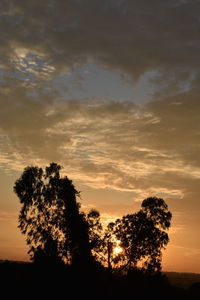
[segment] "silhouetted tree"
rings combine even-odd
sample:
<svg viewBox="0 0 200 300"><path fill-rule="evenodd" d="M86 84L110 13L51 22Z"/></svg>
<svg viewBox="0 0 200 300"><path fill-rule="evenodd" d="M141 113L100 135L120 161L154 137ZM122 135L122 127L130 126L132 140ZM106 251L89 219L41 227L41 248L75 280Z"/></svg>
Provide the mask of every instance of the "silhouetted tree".
<svg viewBox="0 0 200 300"><path fill-rule="evenodd" d="M55 163L52 163L44 169L37 167L27 167L14 185L14 190L19 198L22 205L19 217L19 227L22 233L26 235L26 242L30 247L29 251L32 260L37 261L44 260L44 257L52 261L56 262L63 259L73 263L81 262L90 260L91 255L90 250L89 241L88 224L83 213L80 213L80 205L76 199L79 195L72 182L66 176L62 177L60 174L61 166Z"/></svg>
<svg viewBox="0 0 200 300"><path fill-rule="evenodd" d="M113 228L113 224L115 223L109 223L107 227L108 228L103 228L100 217L100 213L96 210L92 209L87 215L86 217L88 224L89 228L89 232L90 248L92 252L92 254L96 262L98 262L102 265L107 265L109 269L112 269L112 260L117 258L112 255L114 254L112 250L115 245L116 247L116 242L114 241Z"/></svg>
<svg viewBox="0 0 200 300"><path fill-rule="evenodd" d="M161 270L161 260L162 254L161 250L166 246L169 241L168 233L165 231L169 228L172 215L168 210L168 206L163 199L155 197L150 197L143 201L139 212L133 214L129 214L118 220L114 223L109 224L110 229L110 236L114 236L116 240L120 240L123 251L123 255L122 253L118 256L117 261L123 268L138 267L150 273Z"/></svg>
<svg viewBox="0 0 200 300"><path fill-rule="evenodd" d="M87 223L88 221L89 233L90 249L91 249L94 256L98 261L99 254L102 250L103 244L103 238L102 240L103 234L103 227L101 223L100 217L100 213L97 210L93 209L91 210L90 210L86 217Z"/></svg>

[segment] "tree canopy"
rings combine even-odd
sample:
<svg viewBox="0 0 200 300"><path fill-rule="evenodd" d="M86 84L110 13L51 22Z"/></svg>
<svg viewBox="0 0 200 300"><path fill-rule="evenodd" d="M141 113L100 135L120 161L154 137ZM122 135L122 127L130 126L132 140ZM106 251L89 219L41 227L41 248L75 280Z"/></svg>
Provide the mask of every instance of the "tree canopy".
<svg viewBox="0 0 200 300"><path fill-rule="evenodd" d="M168 206L163 199L155 197L151 197L144 200L141 205L141 209L137 212L133 214L129 214L117 220L113 223L109 224L110 236L115 237L115 240L119 240L122 248L123 252L113 259L113 264L117 263L122 268L139 267L149 272L161 271L161 262L162 254L161 250L165 248L169 241L168 233L165 231L169 228L172 215L168 210Z"/></svg>
<svg viewBox="0 0 200 300"><path fill-rule="evenodd" d="M111 223L104 229L101 223L100 213L94 209L87 213L80 212L80 203L76 201L80 194L75 188L71 180L66 176L61 176L60 172L61 166L55 163L52 163L44 169L37 167L27 167L14 185L14 191L19 198L22 205L19 217L19 227L22 233L26 235L26 241L29 246L29 253L33 261L54 262L65 262L69 264L86 263L95 261L109 268L119 268L126 270L133 268L139 268L150 273L161 270L162 249L164 249L168 243L169 239L167 231L171 224L172 215L163 199L155 197L150 197L144 200L141 205L141 209L137 212L132 214L128 214L117 220ZM117 245L120 245L119 251L116 250Z"/></svg>
<svg viewBox="0 0 200 300"><path fill-rule="evenodd" d="M27 167L14 185L14 190L19 198L22 205L19 217L19 227L22 233L26 235L26 242L30 247L29 252L33 261L40 257L45 257L55 261L59 260L72 261L76 261L82 259L88 259L90 255L88 231L88 225L84 218L84 214L80 213L80 205L77 201L79 193L75 188L72 182L66 176L62 177L60 174L61 166L55 163L52 163L44 169L36 167Z"/></svg>

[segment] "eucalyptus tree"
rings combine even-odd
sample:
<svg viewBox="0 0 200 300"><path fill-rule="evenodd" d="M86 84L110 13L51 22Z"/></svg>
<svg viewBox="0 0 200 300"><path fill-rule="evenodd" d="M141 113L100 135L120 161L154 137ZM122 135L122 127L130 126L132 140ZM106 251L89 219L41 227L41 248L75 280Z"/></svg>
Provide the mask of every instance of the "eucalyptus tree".
<svg viewBox="0 0 200 300"><path fill-rule="evenodd" d="M71 180L68 179L67 176L62 177L60 173L61 166L55 163L52 163L44 169L34 166L25 168L20 178L15 182L14 191L18 196L22 206L19 216L19 227L22 233L26 235L26 241L29 246L29 252L32 260L36 260L40 257L54 261L63 260L73 264L77 262L89 261L91 254L89 243L88 224L83 213L80 212L80 203L76 201L80 194L75 188Z"/></svg>
<svg viewBox="0 0 200 300"><path fill-rule="evenodd" d="M150 273L162 270L161 269L162 250L166 247L169 241L169 237L167 231L171 224L172 215L163 199L155 197L151 197L144 200L141 205L141 209L137 212L133 214L128 214L120 219L118 219L108 227L112 229L110 236L115 236L115 239L120 241L120 245L124 251L115 257L115 261L121 268L128 269L132 267L136 268L140 268Z"/></svg>

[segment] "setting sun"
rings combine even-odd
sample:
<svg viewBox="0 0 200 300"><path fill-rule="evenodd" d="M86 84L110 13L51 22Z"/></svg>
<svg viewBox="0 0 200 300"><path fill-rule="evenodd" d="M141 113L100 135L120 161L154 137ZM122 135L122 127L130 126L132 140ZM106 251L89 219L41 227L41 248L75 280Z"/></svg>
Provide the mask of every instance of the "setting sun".
<svg viewBox="0 0 200 300"><path fill-rule="evenodd" d="M114 255L118 255L118 254L122 253L123 250L121 246L120 245L120 240L115 240L115 242L113 246L114 246L113 249L113 253Z"/></svg>
<svg viewBox="0 0 200 300"><path fill-rule="evenodd" d="M116 255L122 252L123 250L120 246L116 246L113 250L114 254Z"/></svg>

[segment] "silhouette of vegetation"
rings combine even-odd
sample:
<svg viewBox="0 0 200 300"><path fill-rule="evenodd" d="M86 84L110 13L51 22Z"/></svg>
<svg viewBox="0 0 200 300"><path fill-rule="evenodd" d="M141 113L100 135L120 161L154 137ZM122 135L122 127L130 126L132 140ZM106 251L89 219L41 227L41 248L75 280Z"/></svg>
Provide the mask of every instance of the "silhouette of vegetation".
<svg viewBox="0 0 200 300"><path fill-rule="evenodd" d="M14 286L14 296L30 295L34 297L40 296L45 298L69 296L78 297L81 290L81 297L94 298L108 297L112 299L131 298L149 298L160 299L164 296L171 299L197 299L200 294L199 284L194 282L188 289L173 285L161 271L162 250L167 246L169 239L167 232L170 226L172 215L163 199L155 197L151 197L144 200L139 211L122 217L104 228L101 222L100 213L94 209L86 213L80 211L81 206L77 199L80 194L75 188L71 180L60 174L61 166L56 163L52 163L44 169L37 167L27 167L14 185L14 191L19 198L22 205L19 217L19 228L26 237L32 262L19 264L6 262L0 264L0 271L1 281L5 287L8 282ZM12 290L7 289L8 299Z"/></svg>
<svg viewBox="0 0 200 300"><path fill-rule="evenodd" d="M89 235L90 247L93 256L96 261L99 261L99 256L100 258L101 261L104 257L99 253L102 253L104 245L103 242L103 227L101 223L100 217L100 213L97 210L93 209L91 210L90 210L86 217L86 219L88 223Z"/></svg>
<svg viewBox="0 0 200 300"><path fill-rule="evenodd" d="M71 180L66 177L61 177L60 173L61 167L55 163L51 163L45 170L37 167L27 167L19 179L15 182L14 190L19 198L22 205L19 217L19 227L22 233L26 235L26 241L30 248L29 252L33 261L47 261L52 262L65 261L74 263L88 261L91 257L90 253L88 229L88 224L85 219L85 215L80 212L80 205L77 201L79 193L75 188Z"/></svg>
<svg viewBox="0 0 200 300"><path fill-rule="evenodd" d="M44 170L38 167L27 167L19 179L15 183L14 190L19 198L22 205L19 217L19 227L26 236L27 243L30 247L29 251L31 258L34 262L52 263L65 262L69 264L86 263L93 261L99 262L103 265L107 264L108 268L116 267L120 267L121 269L138 268L140 263L140 268L150 273L156 272L161 270L161 251L167 244L169 240L166 230L170 227L171 215L164 200L160 198L153 197L145 199L142 203L141 208L137 213L127 215L117 220L113 223L109 223L105 231L103 228L100 218L100 213L95 210L91 210L87 215L80 211L80 205L77 201L79 193L75 188L71 180L60 175L61 166L55 163L52 163ZM120 241L121 251L115 253L114 249Z"/></svg>
<svg viewBox="0 0 200 300"><path fill-rule="evenodd" d="M121 219L117 219L115 223L111 223L108 225L107 236L110 241L114 236L115 240L120 240L120 244L123 250L119 255L115 257L113 262L119 264L123 269L132 267L136 268L140 267L147 272L152 273L161 270L161 259L162 255L161 250L166 246L169 241L168 235L166 231L170 227L170 223L172 216L171 212L168 211L167 205L163 199L155 197L150 197L143 201L139 212L132 214L128 214Z"/></svg>
<svg viewBox="0 0 200 300"><path fill-rule="evenodd" d="M108 269L98 266L88 269L75 269L67 265L41 265L30 263L21 263L6 261L0 263L1 292L9 299L19 297L20 299L32 297L42 298L46 299L79 298L93 299L97 298L122 299L150 299L151 297L154 299L181 299L195 300L199 299L200 293L200 281L196 282L194 280L188 288L178 287L169 281L167 276L159 273L153 274L147 274L138 269L130 268L126 274L113 272L111 273Z"/></svg>

